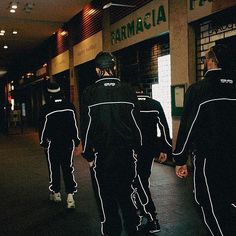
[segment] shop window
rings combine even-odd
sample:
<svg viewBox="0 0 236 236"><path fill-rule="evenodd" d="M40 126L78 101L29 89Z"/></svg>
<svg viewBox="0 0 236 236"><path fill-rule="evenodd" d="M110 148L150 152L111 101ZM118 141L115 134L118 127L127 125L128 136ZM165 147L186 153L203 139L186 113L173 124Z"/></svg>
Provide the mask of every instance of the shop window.
<svg viewBox="0 0 236 236"><path fill-rule="evenodd" d="M204 67L201 62L200 58L205 55L206 51L211 47L219 43L223 43L228 45L232 49L232 53L235 53L236 31L236 17L234 13L236 8L234 8L225 10L214 15L209 17L203 21L198 24L196 33L197 37L197 81L203 79L203 71Z"/></svg>
<svg viewBox="0 0 236 236"><path fill-rule="evenodd" d="M170 55L166 55L164 56L158 57L158 73L159 81L157 84L153 84L152 87L152 98L160 102L163 108L168 123L171 139L172 137L172 126L171 107L171 74L170 59Z"/></svg>

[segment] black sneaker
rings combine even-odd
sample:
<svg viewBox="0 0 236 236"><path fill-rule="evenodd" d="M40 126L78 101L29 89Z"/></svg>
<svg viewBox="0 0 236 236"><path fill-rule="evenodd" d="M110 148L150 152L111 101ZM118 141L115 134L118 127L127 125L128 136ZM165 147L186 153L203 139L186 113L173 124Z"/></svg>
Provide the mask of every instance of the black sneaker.
<svg viewBox="0 0 236 236"><path fill-rule="evenodd" d="M159 232L160 232L160 226L158 220L154 220L154 221L147 222L146 227L145 227L147 231L151 234L153 234Z"/></svg>

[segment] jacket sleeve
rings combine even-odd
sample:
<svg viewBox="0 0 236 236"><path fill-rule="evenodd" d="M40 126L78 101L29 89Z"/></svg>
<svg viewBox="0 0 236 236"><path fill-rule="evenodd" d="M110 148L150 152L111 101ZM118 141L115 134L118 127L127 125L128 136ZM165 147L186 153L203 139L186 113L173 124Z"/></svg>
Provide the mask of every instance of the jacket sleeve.
<svg viewBox="0 0 236 236"><path fill-rule="evenodd" d="M143 144L141 128L140 108L138 101L138 99L134 90L133 90L130 86L128 91L130 98L132 101L134 105L133 113L134 127L133 125L134 132L133 132L135 137L134 150L137 152L139 152Z"/></svg>
<svg viewBox="0 0 236 236"><path fill-rule="evenodd" d="M157 121L158 126L161 132L161 138L159 148L160 151L166 153L170 155L172 152L172 141L170 137L169 128L164 111L160 103L157 103L158 107L158 112L159 112L158 116Z"/></svg>
<svg viewBox="0 0 236 236"><path fill-rule="evenodd" d="M38 130L40 145L45 148L49 147L48 146L47 131L47 124L46 113L44 107L42 107L41 112L40 110L38 125Z"/></svg>
<svg viewBox="0 0 236 236"><path fill-rule="evenodd" d="M89 134L90 124L89 107L89 101L88 103L89 98L89 94L87 90L88 89L86 89L83 94L81 102L81 123L80 121L81 139L83 148L82 155L86 160L90 162L94 160L94 158L95 158L93 145L90 143Z"/></svg>
<svg viewBox="0 0 236 236"><path fill-rule="evenodd" d="M76 148L78 145L79 147L80 142L79 133L78 126L78 122L76 110L74 105L72 103L72 108L74 113L73 114L72 130L72 139L74 140Z"/></svg>
<svg viewBox="0 0 236 236"><path fill-rule="evenodd" d="M190 86L185 95L183 113L181 118L180 125L177 137L176 145L175 149L173 153L173 160L175 161L176 165L182 165L186 164L188 157L187 153L190 148L190 145L192 141L193 133L193 129L197 115L198 107L198 100L196 90L196 89L193 85L191 86Z"/></svg>

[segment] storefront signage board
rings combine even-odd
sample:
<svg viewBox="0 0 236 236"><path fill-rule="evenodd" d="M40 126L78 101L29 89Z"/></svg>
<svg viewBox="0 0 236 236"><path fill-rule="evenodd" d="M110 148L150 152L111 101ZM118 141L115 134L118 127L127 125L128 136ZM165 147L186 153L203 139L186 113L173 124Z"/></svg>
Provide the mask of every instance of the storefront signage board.
<svg viewBox="0 0 236 236"><path fill-rule="evenodd" d="M45 66L46 67L42 67L36 71L36 76L38 77L43 76L47 74L47 67Z"/></svg>
<svg viewBox="0 0 236 236"><path fill-rule="evenodd" d="M51 67L52 75L57 74L64 71L69 69L69 52L68 50L55 57L51 60Z"/></svg>
<svg viewBox="0 0 236 236"><path fill-rule="evenodd" d="M102 31L100 31L87 39L81 42L74 46L73 50L74 60L74 66L76 66L82 64L86 62L94 59L98 52L102 51Z"/></svg>
<svg viewBox="0 0 236 236"><path fill-rule="evenodd" d="M236 6L236 1L234 0L229 0L225 1L219 0L188 0L188 22L192 22L200 19L207 16L224 9L234 6Z"/></svg>
<svg viewBox="0 0 236 236"><path fill-rule="evenodd" d="M117 22L111 25L111 51L116 51L134 44L156 36L160 35L169 31L168 18L168 0L154 0L143 7L134 12Z"/></svg>

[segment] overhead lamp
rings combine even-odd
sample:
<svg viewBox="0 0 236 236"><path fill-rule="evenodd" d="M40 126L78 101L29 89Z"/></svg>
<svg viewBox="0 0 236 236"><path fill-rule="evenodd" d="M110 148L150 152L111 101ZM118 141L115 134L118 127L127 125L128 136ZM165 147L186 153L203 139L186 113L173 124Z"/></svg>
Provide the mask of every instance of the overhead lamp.
<svg viewBox="0 0 236 236"><path fill-rule="evenodd" d="M18 33L17 30L13 30L12 33L14 35L16 35Z"/></svg>
<svg viewBox="0 0 236 236"><path fill-rule="evenodd" d="M8 45L5 44L3 47L4 49L8 49Z"/></svg>
<svg viewBox="0 0 236 236"><path fill-rule="evenodd" d="M68 31L64 30L60 32L61 36L67 36L68 35Z"/></svg>
<svg viewBox="0 0 236 236"><path fill-rule="evenodd" d="M17 6L17 2L11 2L11 9L17 9L18 5Z"/></svg>
<svg viewBox="0 0 236 236"><path fill-rule="evenodd" d="M123 7L127 7L132 8L136 6L132 5L122 4L114 3L111 2L106 4L103 6L103 9L107 9L112 6Z"/></svg>
<svg viewBox="0 0 236 236"><path fill-rule="evenodd" d="M15 9L10 9L10 13L15 13L16 12Z"/></svg>
<svg viewBox="0 0 236 236"><path fill-rule="evenodd" d="M0 36L4 36L4 33L0 32Z"/></svg>

